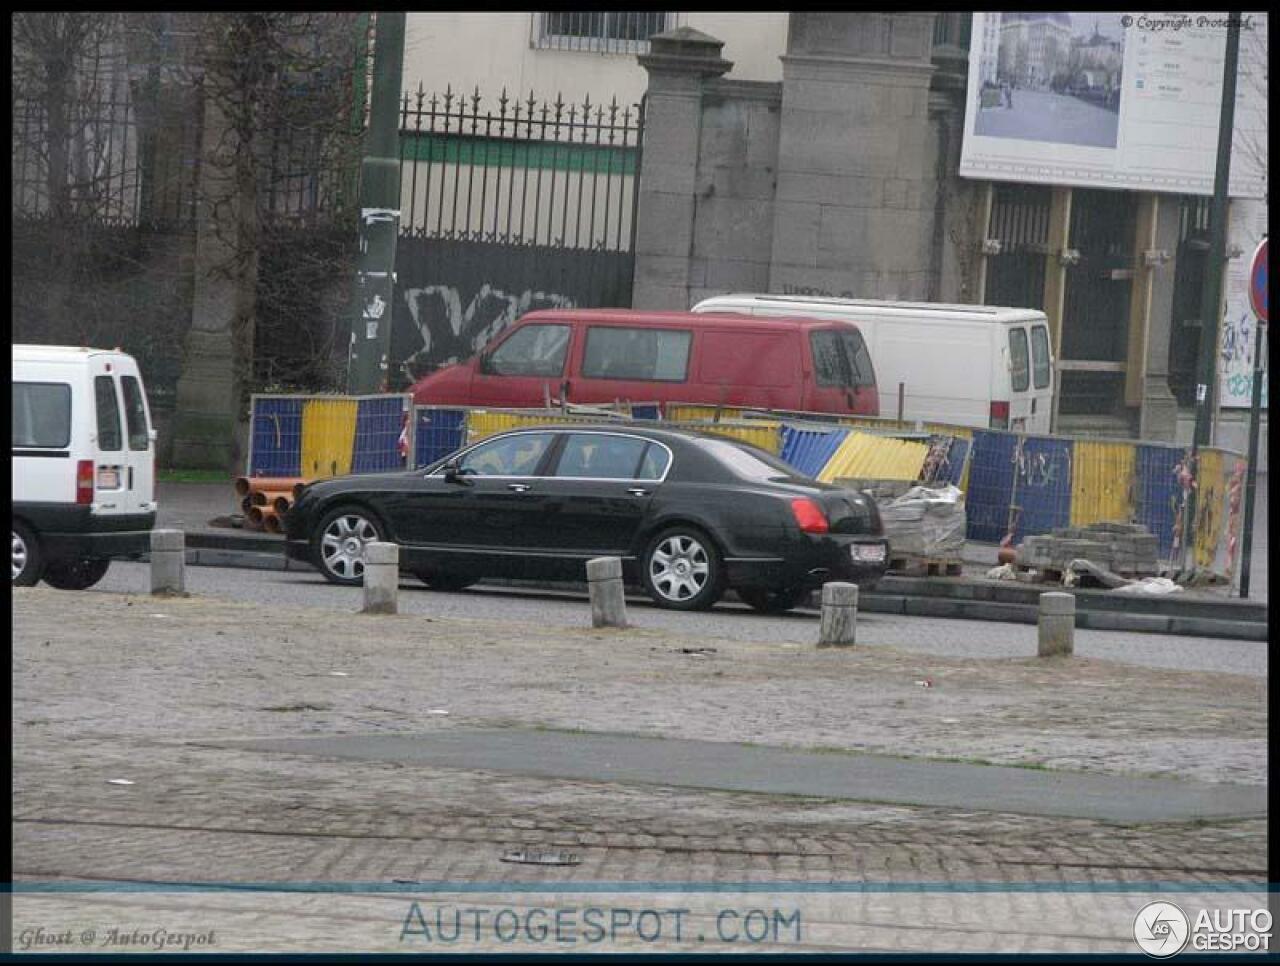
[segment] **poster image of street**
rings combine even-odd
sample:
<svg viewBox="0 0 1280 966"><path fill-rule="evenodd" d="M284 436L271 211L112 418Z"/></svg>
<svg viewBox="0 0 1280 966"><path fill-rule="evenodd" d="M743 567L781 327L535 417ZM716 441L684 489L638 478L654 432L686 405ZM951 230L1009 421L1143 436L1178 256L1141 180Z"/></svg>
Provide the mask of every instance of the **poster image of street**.
<svg viewBox="0 0 1280 966"><path fill-rule="evenodd" d="M1047 12L987 13L979 41L979 81L975 111L974 135L1059 143L1099 148L1117 147L1125 32L1118 14Z"/></svg>

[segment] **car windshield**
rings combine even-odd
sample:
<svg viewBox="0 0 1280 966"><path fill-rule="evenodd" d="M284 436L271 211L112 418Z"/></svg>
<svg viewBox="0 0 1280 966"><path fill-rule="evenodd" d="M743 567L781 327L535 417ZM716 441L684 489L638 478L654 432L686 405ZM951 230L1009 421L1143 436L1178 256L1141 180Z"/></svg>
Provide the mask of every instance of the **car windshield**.
<svg viewBox="0 0 1280 966"><path fill-rule="evenodd" d="M787 479L794 479L800 475L794 468L764 451L748 445L731 440L717 439L706 439L701 442L707 451L737 475L756 481L775 481Z"/></svg>

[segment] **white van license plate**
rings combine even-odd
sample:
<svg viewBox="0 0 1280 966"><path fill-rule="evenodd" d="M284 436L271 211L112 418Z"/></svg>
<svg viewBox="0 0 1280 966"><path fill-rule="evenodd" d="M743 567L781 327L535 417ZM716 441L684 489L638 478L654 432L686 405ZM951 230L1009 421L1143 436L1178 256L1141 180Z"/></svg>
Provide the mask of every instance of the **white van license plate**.
<svg viewBox="0 0 1280 966"><path fill-rule="evenodd" d="M119 469L112 467L98 467L96 488L103 489L120 489L120 478Z"/></svg>
<svg viewBox="0 0 1280 966"><path fill-rule="evenodd" d="M864 562L883 562L885 559L885 547L881 544L856 544L851 548L853 561Z"/></svg>

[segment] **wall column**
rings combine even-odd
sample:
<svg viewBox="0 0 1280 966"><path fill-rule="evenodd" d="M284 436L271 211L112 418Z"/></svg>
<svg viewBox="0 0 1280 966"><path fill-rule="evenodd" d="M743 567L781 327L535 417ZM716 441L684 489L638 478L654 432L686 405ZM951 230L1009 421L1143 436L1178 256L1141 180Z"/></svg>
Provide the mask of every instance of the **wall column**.
<svg viewBox="0 0 1280 966"><path fill-rule="evenodd" d="M1139 437L1145 440L1174 442L1176 437L1178 404L1169 387L1168 374L1176 265L1175 257L1178 250L1180 225L1180 205L1176 195L1152 196L1153 222L1150 236L1152 249L1169 253L1170 260L1149 271L1146 342L1143 363L1141 410L1139 420Z"/></svg>
<svg viewBox="0 0 1280 966"><path fill-rule="evenodd" d="M649 53L637 59L648 72L635 246L635 263L632 304L637 309L690 309L690 274L704 83L723 74L733 66L719 55L724 43L688 26L652 36Z"/></svg>

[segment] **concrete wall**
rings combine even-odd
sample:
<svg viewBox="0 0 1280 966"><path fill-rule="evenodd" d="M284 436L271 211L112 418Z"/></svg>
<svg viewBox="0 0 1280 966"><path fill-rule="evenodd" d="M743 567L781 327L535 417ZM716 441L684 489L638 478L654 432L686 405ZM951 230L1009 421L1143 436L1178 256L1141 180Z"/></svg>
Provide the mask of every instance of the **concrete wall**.
<svg viewBox="0 0 1280 966"><path fill-rule="evenodd" d="M403 86L414 91L421 82L428 92L445 90L446 84L469 94L477 85L484 96L496 98L503 88L527 97L531 89L539 99L562 93L568 101L579 103L589 94L593 103L616 96L620 103L637 103L647 87L645 71L637 64L635 51L613 53L544 49L532 45L539 14L526 12L408 13ZM735 79L775 81L781 79L780 55L784 52L787 34L787 13L679 12L675 18L678 25L688 25L724 40L734 50Z"/></svg>

